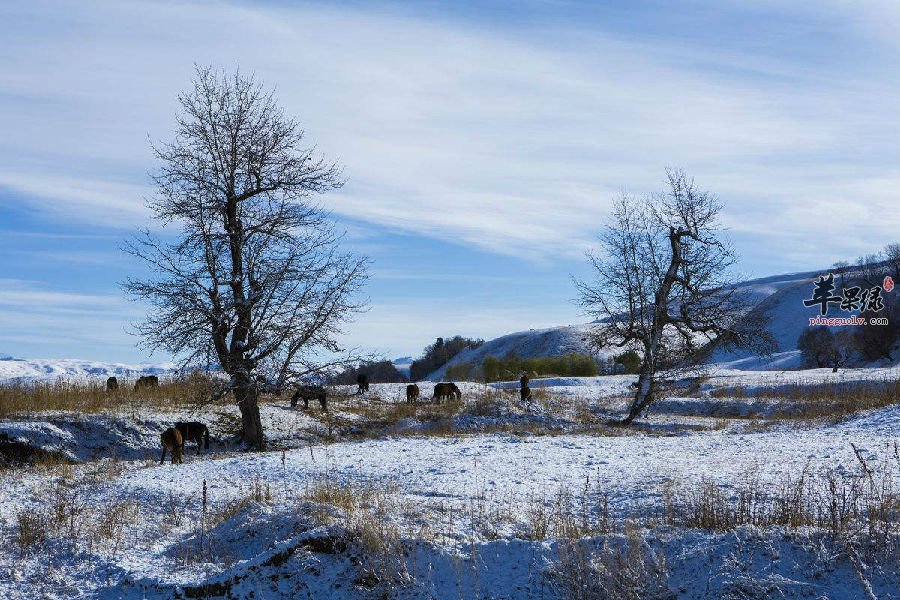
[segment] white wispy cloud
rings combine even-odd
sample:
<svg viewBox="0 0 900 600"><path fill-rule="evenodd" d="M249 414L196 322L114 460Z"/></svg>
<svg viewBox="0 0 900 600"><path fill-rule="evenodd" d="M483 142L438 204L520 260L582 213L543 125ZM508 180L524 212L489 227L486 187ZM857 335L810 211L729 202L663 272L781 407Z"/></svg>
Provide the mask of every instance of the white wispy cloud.
<svg viewBox="0 0 900 600"><path fill-rule="evenodd" d="M18 349L20 344L27 344L29 348L43 348L52 355L76 355L87 352L104 355L111 359L118 353L129 356L133 355L136 339L126 332L127 323L138 320L143 312L141 307L126 300L117 294L95 294L55 289L46 283L20 279L0 278L0 328L3 332L0 351L20 356Z"/></svg>
<svg viewBox="0 0 900 600"><path fill-rule="evenodd" d="M602 224L610 198L626 187L637 193L661 187L663 165L683 166L729 202L728 216L734 230L757 234L772 253L812 245L818 234L809 221L823 210L840 210L850 215L829 225L848 250L889 240L896 227L886 219L869 219L869 214L896 216L900 125L896 121L900 83L888 75L898 64L890 34L898 12L884 4L863 9L832 2L818 19L845 20L859 40L870 31L877 61L858 72L725 48L706 48L654 38L632 39L594 23L521 33L399 16L373 8L330 8L318 5L272 7L260 4L112 2L92 1L77 4L37 2L4 7L4 77L0 86L0 125L8 135L0 144L0 185L20 191L35 205L58 216L127 227L145 223L146 170L153 166L146 135L166 139L172 130L176 94L188 84L193 62L255 71L262 80L276 85L287 112L301 116L312 141L345 164L349 184L327 202L334 212L371 223L532 258L579 255ZM750 5L785 18L811 18L776 3ZM39 20L50 13L55 18L39 27L12 28L11 23ZM847 241L866 226L867 240ZM748 10L739 3L721 8Z"/></svg>

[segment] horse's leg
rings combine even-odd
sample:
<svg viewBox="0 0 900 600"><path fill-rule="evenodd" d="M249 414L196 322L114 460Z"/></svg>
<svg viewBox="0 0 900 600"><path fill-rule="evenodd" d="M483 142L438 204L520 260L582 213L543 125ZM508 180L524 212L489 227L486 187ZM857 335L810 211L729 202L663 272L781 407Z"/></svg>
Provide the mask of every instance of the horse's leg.
<svg viewBox="0 0 900 600"><path fill-rule="evenodd" d="M167 446L163 445L161 457L160 462L160 464L163 464L166 451L166 447Z"/></svg>

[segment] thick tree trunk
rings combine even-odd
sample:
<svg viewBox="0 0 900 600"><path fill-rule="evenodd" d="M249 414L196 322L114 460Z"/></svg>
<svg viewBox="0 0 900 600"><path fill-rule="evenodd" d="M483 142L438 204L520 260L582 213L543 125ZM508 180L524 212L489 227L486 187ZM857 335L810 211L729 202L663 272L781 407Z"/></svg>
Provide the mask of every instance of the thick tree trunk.
<svg viewBox="0 0 900 600"><path fill-rule="evenodd" d="M689 232L670 227L669 238L671 249L670 261L666 272L655 294L654 315L648 338L644 340L644 352L638 384L638 388L628 414L620 423L627 426L649 406L654 400L654 378L656 369L657 353L668 319L668 300L671 289L678 275L678 270L682 262L682 243L681 238Z"/></svg>
<svg viewBox="0 0 900 600"><path fill-rule="evenodd" d="M263 450L265 446L258 402L258 395L256 385L250 380L238 382L234 390L236 399L241 412L242 424L242 437L245 444L255 450Z"/></svg>
<svg viewBox="0 0 900 600"><path fill-rule="evenodd" d="M634 419L642 413L654 400L654 371L651 358L649 360L646 353L642 363L638 383L638 387L633 401L628 414L619 424L626 426L630 425Z"/></svg>

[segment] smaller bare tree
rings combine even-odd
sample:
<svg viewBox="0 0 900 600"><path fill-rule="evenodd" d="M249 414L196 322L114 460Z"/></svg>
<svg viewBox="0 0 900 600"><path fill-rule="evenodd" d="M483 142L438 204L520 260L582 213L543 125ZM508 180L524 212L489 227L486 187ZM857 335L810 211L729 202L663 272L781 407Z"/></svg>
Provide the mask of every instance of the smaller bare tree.
<svg viewBox="0 0 900 600"><path fill-rule="evenodd" d="M600 237L602 252L588 254L596 279L589 282L577 281L582 308L598 322L590 339L597 347L613 345L638 349L642 355L638 384L630 409L622 424L629 424L654 401L658 385L657 373L662 369L699 362L713 345L746 347L761 353L770 352L776 344L766 328L767 319L761 311L750 311L751 305L729 281L730 270L735 261L735 253L720 236L718 218L722 205L716 196L700 189L682 170L667 170L668 191L639 198L624 194L615 204L611 223Z"/></svg>
<svg viewBox="0 0 900 600"><path fill-rule="evenodd" d="M826 326L806 328L798 338L797 347L800 352L803 366L816 368L831 367L834 372L848 363L853 356L857 346L854 334L848 330L843 330L835 334Z"/></svg>
<svg viewBox="0 0 900 600"><path fill-rule="evenodd" d="M900 243L891 243L886 245L882 253L884 260L886 264L887 272L897 283L900 283Z"/></svg>

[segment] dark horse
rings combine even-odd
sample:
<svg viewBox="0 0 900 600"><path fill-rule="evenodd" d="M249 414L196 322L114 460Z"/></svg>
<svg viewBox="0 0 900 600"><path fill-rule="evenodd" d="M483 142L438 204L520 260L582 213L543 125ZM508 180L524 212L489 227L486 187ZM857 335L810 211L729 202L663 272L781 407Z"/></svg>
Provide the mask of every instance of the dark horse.
<svg viewBox="0 0 900 600"><path fill-rule="evenodd" d="M457 387L455 383L449 382L451 383L439 383L435 385L432 400L438 403L445 399L449 400L455 397L457 400L461 400L461 390Z"/></svg>
<svg viewBox="0 0 900 600"><path fill-rule="evenodd" d="M171 454L171 464L183 463L183 440L181 434L178 429L171 427L164 431L161 435L162 454L161 455L160 464L163 464L167 449Z"/></svg>
<svg viewBox="0 0 900 600"><path fill-rule="evenodd" d="M304 385L297 388L291 399L291 408L296 407L299 400L303 400L305 409L309 409L309 401L314 399L318 401L323 411L327 411L327 396L325 388L321 386Z"/></svg>
<svg viewBox="0 0 900 600"><path fill-rule="evenodd" d="M182 444L191 441L196 441L198 448L198 453L202 448L209 450L209 432L208 428L204 423L198 422L176 422L175 427L182 436Z"/></svg>
<svg viewBox="0 0 900 600"><path fill-rule="evenodd" d="M118 390L119 386L117 378L114 376L107 378L106 384L106 388L108 392L114 392Z"/></svg>
<svg viewBox="0 0 900 600"><path fill-rule="evenodd" d="M365 373L360 373L357 378L358 389L356 393L361 394L369 391L369 382L367 377Z"/></svg>
<svg viewBox="0 0 900 600"><path fill-rule="evenodd" d="M418 400L420 394L420 390L418 385L414 384L409 384L406 388L406 398L407 402L414 402Z"/></svg>
<svg viewBox="0 0 900 600"><path fill-rule="evenodd" d="M158 376L154 375L148 375L139 377L135 384L135 391L141 390L146 387L159 387L159 380Z"/></svg>
<svg viewBox="0 0 900 600"><path fill-rule="evenodd" d="M528 385L529 381L528 375L523 373L520 379L520 400L523 402L531 399L531 391Z"/></svg>

